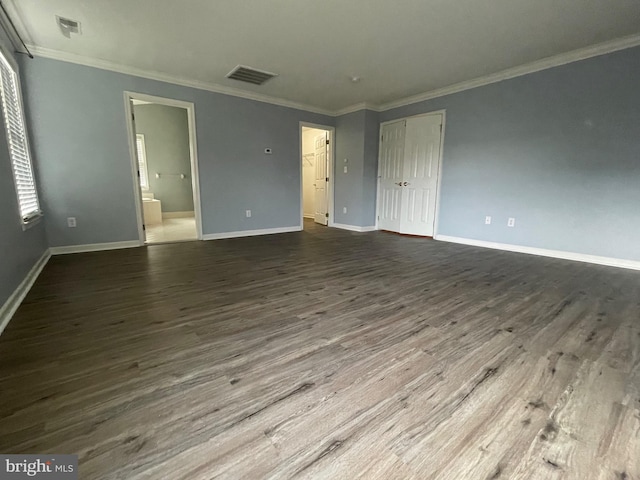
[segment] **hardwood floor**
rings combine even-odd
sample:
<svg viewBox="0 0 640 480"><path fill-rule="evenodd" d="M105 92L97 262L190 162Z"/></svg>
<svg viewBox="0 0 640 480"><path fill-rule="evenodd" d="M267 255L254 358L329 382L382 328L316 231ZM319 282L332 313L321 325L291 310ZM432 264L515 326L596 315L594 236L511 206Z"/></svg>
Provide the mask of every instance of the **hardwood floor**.
<svg viewBox="0 0 640 480"><path fill-rule="evenodd" d="M0 451L4 453L78 453L82 479L322 479L640 479L640 272L489 250L379 232L356 233L312 226L305 232L251 238L161 245L132 249L53 257L0 339Z"/></svg>

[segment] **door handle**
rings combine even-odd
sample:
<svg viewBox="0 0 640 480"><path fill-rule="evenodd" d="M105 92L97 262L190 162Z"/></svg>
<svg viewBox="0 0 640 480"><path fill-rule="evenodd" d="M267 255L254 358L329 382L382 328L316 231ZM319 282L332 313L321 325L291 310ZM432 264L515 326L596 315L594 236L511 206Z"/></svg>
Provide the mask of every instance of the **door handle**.
<svg viewBox="0 0 640 480"><path fill-rule="evenodd" d="M409 183L405 181L404 183L403 181L403 186L405 186L409 185Z"/></svg>
<svg viewBox="0 0 640 480"><path fill-rule="evenodd" d="M397 186L402 186L402 182L395 182L394 184L399 185Z"/></svg>

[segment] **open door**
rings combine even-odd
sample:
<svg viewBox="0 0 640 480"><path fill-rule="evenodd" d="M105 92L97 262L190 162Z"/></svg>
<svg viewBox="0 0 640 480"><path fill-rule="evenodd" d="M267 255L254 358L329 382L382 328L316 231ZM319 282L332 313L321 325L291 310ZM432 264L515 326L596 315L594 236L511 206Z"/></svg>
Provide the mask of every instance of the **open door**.
<svg viewBox="0 0 640 480"><path fill-rule="evenodd" d="M315 222L324 225L328 225L328 211L327 188L328 181L327 172L328 132L324 133L315 138L315 211L314 218Z"/></svg>

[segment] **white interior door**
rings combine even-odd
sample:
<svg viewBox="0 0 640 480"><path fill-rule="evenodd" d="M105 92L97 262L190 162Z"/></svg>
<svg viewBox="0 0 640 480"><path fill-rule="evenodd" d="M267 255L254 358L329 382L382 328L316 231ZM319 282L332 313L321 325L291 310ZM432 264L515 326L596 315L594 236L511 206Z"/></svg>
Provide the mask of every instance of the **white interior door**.
<svg viewBox="0 0 640 480"><path fill-rule="evenodd" d="M400 233L425 236L433 236L434 232L435 209L441 138L442 115L435 114L407 119L406 124L404 164L402 179L402 195L400 229Z"/></svg>
<svg viewBox="0 0 640 480"><path fill-rule="evenodd" d="M328 133L326 132L315 138L315 211L314 218L315 222L327 226L328 220L327 177L327 150L328 152L327 137Z"/></svg>
<svg viewBox="0 0 640 480"><path fill-rule="evenodd" d="M400 232L401 210L403 192L402 187L405 152L405 120L382 126L382 132L380 164L379 168L380 188L380 195L378 213L378 229Z"/></svg>

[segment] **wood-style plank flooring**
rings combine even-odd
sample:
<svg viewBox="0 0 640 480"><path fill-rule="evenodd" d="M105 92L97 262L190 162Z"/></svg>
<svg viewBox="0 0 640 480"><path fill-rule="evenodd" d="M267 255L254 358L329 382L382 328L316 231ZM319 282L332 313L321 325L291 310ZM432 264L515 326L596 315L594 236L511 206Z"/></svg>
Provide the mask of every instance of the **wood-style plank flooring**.
<svg viewBox="0 0 640 480"><path fill-rule="evenodd" d="M0 453L78 453L81 479L452 479L561 479L640 480L640 272L476 248L380 232L356 233L308 225L305 232L239 239L160 245L134 249L53 257L0 339Z"/></svg>

